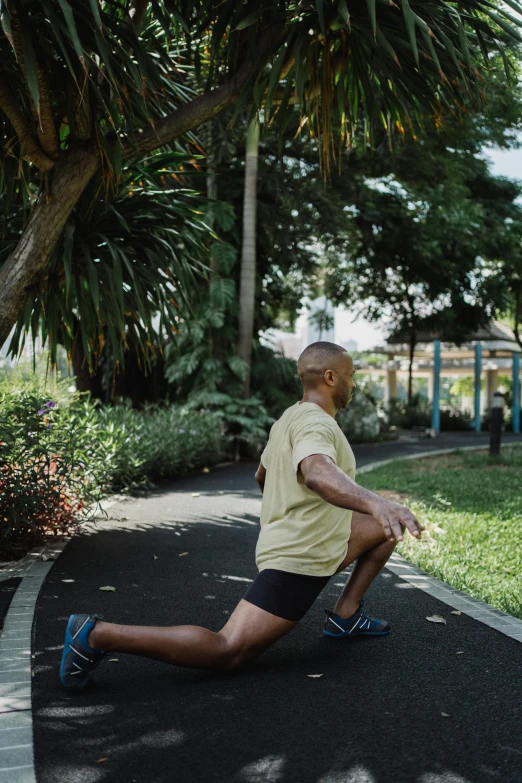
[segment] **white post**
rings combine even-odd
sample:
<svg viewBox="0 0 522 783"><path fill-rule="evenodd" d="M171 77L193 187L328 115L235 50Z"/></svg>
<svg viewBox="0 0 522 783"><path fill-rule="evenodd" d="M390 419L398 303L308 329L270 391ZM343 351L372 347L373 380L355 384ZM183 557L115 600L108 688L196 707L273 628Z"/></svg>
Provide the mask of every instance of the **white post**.
<svg viewBox="0 0 522 783"><path fill-rule="evenodd" d="M386 373L385 403L389 403L391 399L397 398L397 370L392 368L387 368Z"/></svg>
<svg viewBox="0 0 522 783"><path fill-rule="evenodd" d="M488 368L486 372L486 403L487 409L491 409L493 402L493 396L498 386L498 369L494 368Z"/></svg>

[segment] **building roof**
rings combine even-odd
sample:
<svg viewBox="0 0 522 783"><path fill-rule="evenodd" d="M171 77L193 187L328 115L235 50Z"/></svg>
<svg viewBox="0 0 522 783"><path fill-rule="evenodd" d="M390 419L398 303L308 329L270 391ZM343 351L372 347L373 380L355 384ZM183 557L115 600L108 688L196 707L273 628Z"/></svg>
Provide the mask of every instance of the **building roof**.
<svg viewBox="0 0 522 783"><path fill-rule="evenodd" d="M493 320L487 325L476 330L467 337L466 343L490 341L501 341L512 342L518 345L513 330L509 327L497 321ZM441 332L437 330L421 330L416 333L418 343L425 343L434 341L436 339L443 339ZM407 330L397 330L390 335L386 341L388 345L400 344L409 342L409 335Z"/></svg>
<svg viewBox="0 0 522 783"><path fill-rule="evenodd" d="M486 326L478 329L469 336L466 341L459 345L449 342L441 342L441 358L456 359L472 358L475 353L475 345L481 343L484 357L496 358L509 357L514 353L521 353L522 349L516 340L513 330L501 323L493 320ZM393 356L409 356L409 336L407 330L397 330L388 337L385 346L377 347L373 351ZM427 329L416 332L417 341L415 347L414 358L427 358L433 356L433 342L438 339L443 340L440 331Z"/></svg>

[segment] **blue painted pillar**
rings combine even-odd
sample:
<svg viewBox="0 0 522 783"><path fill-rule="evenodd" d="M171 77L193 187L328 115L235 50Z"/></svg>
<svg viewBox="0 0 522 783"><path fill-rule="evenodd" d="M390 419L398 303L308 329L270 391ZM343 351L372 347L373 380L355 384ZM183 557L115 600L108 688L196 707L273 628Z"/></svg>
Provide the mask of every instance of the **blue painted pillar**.
<svg viewBox="0 0 522 783"><path fill-rule="evenodd" d="M441 357L441 344L440 340L434 340L433 380L432 420L431 426L439 433L440 431L440 379Z"/></svg>
<svg viewBox="0 0 522 783"><path fill-rule="evenodd" d="M475 344L475 351L474 382L474 418L473 427L477 433L481 431L480 401L481 389L482 352L482 348L481 344Z"/></svg>
<svg viewBox="0 0 522 783"><path fill-rule="evenodd" d="M512 424L514 433L520 433L520 354L514 351L512 354Z"/></svg>

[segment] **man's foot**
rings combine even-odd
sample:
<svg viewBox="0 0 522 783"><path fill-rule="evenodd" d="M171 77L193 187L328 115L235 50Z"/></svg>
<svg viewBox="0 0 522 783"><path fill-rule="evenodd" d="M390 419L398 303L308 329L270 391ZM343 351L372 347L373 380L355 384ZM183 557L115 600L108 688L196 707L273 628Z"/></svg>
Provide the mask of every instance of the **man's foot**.
<svg viewBox="0 0 522 783"><path fill-rule="evenodd" d="M380 636L389 634L391 629L388 623L383 620L368 617L362 608L363 600L361 600L359 609L349 619L343 619L333 612L326 610L326 618L323 630L324 635L332 637Z"/></svg>
<svg viewBox="0 0 522 783"><path fill-rule="evenodd" d="M68 689L81 689L87 684L91 672L106 654L104 651L92 648L88 643L89 635L95 625L98 618L94 615L80 614L72 614L69 619L65 635L64 647L60 669L60 680L63 686Z"/></svg>

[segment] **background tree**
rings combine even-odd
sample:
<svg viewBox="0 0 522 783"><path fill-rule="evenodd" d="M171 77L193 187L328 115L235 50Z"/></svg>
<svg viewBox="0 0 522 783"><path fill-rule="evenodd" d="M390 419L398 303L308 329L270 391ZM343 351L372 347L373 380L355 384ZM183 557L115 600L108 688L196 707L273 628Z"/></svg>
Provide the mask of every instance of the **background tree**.
<svg viewBox="0 0 522 783"><path fill-rule="evenodd" d="M462 112L465 101L480 103L480 70L486 67L487 51L519 36L514 26L520 23L505 8L482 0L463 0L457 8L448 4L401 3L356 5L349 11L345 2L293 3L177 0L85 3L80 0L3 0L1 14L0 59L3 68L0 101L2 184L9 207L25 198L27 219L19 241L4 262L0 274L0 343L4 342L27 304L29 294L41 278L70 215L98 169L108 192L115 186L125 160L139 158L194 130L231 106L253 100L285 125L297 101L312 133L320 140L320 149L326 166L332 154L332 127L342 126L342 135L351 141L362 108L370 141L373 119L381 113L386 129L423 126L428 116L439 118L448 110ZM202 92L193 91L186 64L191 62ZM521 12L520 4L510 0L507 5Z"/></svg>

